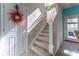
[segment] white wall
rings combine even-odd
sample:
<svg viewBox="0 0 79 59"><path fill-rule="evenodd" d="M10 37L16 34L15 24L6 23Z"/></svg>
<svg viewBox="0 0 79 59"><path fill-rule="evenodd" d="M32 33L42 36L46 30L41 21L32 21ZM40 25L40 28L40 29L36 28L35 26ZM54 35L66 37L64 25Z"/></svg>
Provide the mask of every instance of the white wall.
<svg viewBox="0 0 79 59"><path fill-rule="evenodd" d="M44 16L45 14L46 16L46 10L44 6L44 3L26 3L28 4L24 4L22 5L26 5L26 6L28 10L28 15L32 13L35 9L39 8Z"/></svg>
<svg viewBox="0 0 79 59"><path fill-rule="evenodd" d="M55 54L58 50L63 40L62 37L62 31L63 33L62 28L62 13L60 8L58 8L58 13L54 21L53 28L53 38L54 42L53 40L54 46L54 52Z"/></svg>

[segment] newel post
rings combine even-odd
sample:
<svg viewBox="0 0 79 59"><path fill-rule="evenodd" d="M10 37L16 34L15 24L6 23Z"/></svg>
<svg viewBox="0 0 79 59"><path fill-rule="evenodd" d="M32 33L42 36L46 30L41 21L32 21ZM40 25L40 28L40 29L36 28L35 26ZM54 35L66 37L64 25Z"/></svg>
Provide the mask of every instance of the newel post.
<svg viewBox="0 0 79 59"><path fill-rule="evenodd" d="M51 23L49 23L49 52L53 54L53 47L54 49L53 40L53 24Z"/></svg>

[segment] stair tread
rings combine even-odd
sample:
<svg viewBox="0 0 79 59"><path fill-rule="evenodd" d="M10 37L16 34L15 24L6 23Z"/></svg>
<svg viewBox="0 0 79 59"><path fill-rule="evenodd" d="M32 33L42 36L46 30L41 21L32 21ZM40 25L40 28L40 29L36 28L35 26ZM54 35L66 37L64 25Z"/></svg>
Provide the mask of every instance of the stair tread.
<svg viewBox="0 0 79 59"><path fill-rule="evenodd" d="M45 33L49 33L49 30L44 30L41 32Z"/></svg>
<svg viewBox="0 0 79 59"><path fill-rule="evenodd" d="M41 32L39 35L39 36L48 37L49 37L49 33L45 33Z"/></svg>
<svg viewBox="0 0 79 59"><path fill-rule="evenodd" d="M46 27L42 30L49 30L49 27Z"/></svg>
<svg viewBox="0 0 79 59"><path fill-rule="evenodd" d="M30 55L33 56L40 56L32 50L30 50Z"/></svg>
<svg viewBox="0 0 79 59"><path fill-rule="evenodd" d="M50 25L48 24L47 23L45 27L48 27Z"/></svg>
<svg viewBox="0 0 79 59"><path fill-rule="evenodd" d="M37 40L39 40L43 42L49 43L49 38L45 37L38 37Z"/></svg>
<svg viewBox="0 0 79 59"><path fill-rule="evenodd" d="M49 55L49 52L46 51L41 48L38 47L34 45L33 44L32 49L33 51L37 53L37 54L42 56L47 55Z"/></svg>
<svg viewBox="0 0 79 59"><path fill-rule="evenodd" d="M34 44L47 51L49 50L49 44L41 41L35 41L35 43Z"/></svg>

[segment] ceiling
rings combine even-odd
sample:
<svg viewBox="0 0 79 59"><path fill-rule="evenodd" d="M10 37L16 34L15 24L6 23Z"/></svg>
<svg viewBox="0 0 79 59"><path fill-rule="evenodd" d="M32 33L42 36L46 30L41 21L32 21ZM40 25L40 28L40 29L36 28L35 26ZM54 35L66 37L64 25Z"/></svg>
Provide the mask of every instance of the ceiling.
<svg viewBox="0 0 79 59"><path fill-rule="evenodd" d="M74 6L79 5L79 3L58 3L59 7L63 9L68 8Z"/></svg>

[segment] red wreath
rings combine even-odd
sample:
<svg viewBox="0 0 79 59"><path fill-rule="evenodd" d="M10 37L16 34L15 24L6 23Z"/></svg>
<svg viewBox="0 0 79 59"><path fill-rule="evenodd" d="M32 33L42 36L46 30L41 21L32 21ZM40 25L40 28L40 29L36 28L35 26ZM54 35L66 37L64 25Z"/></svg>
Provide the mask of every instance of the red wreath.
<svg viewBox="0 0 79 59"><path fill-rule="evenodd" d="M24 21L24 17L23 19L24 14L23 13L19 11L19 6L17 4L15 7L15 10L11 10L10 14L9 12L10 16L10 20L17 24L23 25Z"/></svg>

